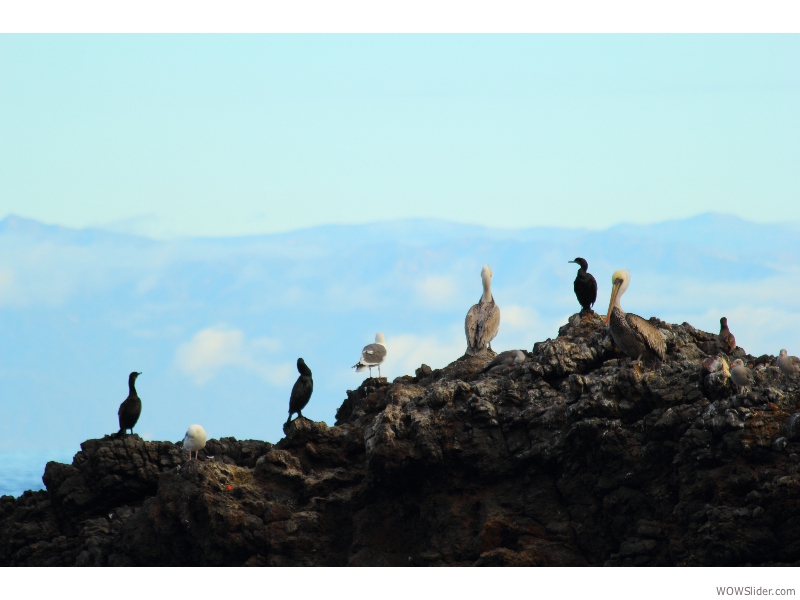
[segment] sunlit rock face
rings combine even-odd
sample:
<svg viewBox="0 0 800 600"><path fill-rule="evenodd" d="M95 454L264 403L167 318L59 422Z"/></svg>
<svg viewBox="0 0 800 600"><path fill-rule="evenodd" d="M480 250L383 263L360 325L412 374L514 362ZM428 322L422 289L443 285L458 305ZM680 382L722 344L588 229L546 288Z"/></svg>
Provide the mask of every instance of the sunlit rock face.
<svg viewBox="0 0 800 600"><path fill-rule="evenodd" d="M437 371L423 365L414 374L390 381L374 378L347 394L333 427L300 418L287 425L280 443L210 439L198 459L187 463L188 453L170 442L144 442L137 435L86 441L71 466L48 462L43 478L48 490L0 499L0 565L721 565L800 565L800 393L795 380L783 377L771 356L752 357L738 347L731 355L721 353L715 334L651 319L667 340L667 359L657 370L635 364L615 347L599 317L591 313L572 317L556 338L535 344L522 364L490 374L479 374L492 356L464 357ZM737 357L753 370L755 385L740 395L730 379L730 364Z"/></svg>

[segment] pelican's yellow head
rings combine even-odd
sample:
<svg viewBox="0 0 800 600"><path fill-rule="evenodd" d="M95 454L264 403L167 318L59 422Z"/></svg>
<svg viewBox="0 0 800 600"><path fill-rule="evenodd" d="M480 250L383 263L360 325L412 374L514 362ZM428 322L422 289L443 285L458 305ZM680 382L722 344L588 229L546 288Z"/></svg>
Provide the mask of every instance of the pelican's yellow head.
<svg viewBox="0 0 800 600"><path fill-rule="evenodd" d="M482 266L481 275L482 279L492 278L493 274L488 264Z"/></svg>
<svg viewBox="0 0 800 600"><path fill-rule="evenodd" d="M614 306L619 306L619 299L629 285L630 275L628 270L620 269L613 273L612 278L612 289L608 311L605 321L606 325L609 323L611 314Z"/></svg>

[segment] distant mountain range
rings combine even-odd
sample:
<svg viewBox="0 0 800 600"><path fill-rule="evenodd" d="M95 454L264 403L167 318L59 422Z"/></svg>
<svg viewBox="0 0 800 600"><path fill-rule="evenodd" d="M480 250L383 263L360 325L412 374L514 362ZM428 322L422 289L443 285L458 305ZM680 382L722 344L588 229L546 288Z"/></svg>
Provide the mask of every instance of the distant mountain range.
<svg viewBox="0 0 800 600"><path fill-rule="evenodd" d="M602 231L543 228L503 230L428 220L412 220L362 225L333 225L274 235L161 241L92 229L74 230L10 216L0 222L0 449L72 448L81 440L117 431L116 410L127 394L126 379L131 370L143 371L137 385L144 407L136 432L146 437L178 441L190 423L202 423L210 437L230 436L276 441L282 434L297 357L302 356L313 371L316 390L304 415L331 423L347 389L354 389L365 376L350 369L378 330L386 334L388 354L382 373L391 378L414 371L422 362L439 368L464 354L463 318L481 294L480 269L487 262L494 272L493 291L503 317L494 349L531 348L535 342L556 335L558 326L579 308L571 288L577 267L566 262L582 255L600 284L596 312L607 310L611 273L619 267L631 270L631 286L622 301L623 309L717 332L720 316L726 315L739 344L753 354L776 353L783 347L800 354L800 229L794 224L759 225L728 216L709 214L647 226L621 225Z"/></svg>

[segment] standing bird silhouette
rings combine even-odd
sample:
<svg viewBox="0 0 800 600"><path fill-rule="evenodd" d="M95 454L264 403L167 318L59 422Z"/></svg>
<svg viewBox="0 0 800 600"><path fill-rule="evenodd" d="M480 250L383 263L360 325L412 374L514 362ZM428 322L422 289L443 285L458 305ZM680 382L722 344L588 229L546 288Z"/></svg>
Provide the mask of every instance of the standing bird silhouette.
<svg viewBox="0 0 800 600"><path fill-rule="evenodd" d="M736 348L736 343L734 335L730 331L728 327L727 318L723 316L720 320L720 332L718 336L719 346L723 351L730 352Z"/></svg>
<svg viewBox="0 0 800 600"><path fill-rule="evenodd" d="M118 433L122 435L126 434L126 430L130 429L132 434L133 428L137 422L141 413L142 405L141 401L137 394L135 387L136 378L142 373L138 372L130 372L128 383L129 389L129 395L121 404L118 410L119 425L120 429Z"/></svg>
<svg viewBox="0 0 800 600"><path fill-rule="evenodd" d="M491 279L493 275L489 265L483 265L481 272L481 276L483 288L483 293L479 302L470 308L465 319L465 333L468 345L466 355L476 355L483 354L487 348L491 351L491 342L496 336L499 330L500 320L500 309L495 303L491 290Z"/></svg>
<svg viewBox="0 0 800 600"><path fill-rule="evenodd" d="M302 417L301 411L308 403L312 394L313 388L313 384L312 373L310 369L305 363L302 357L297 359L297 369L300 374L292 389L289 408L289 416L286 423L288 424L292 419L292 414L297 413L298 418Z"/></svg>
<svg viewBox="0 0 800 600"><path fill-rule="evenodd" d="M590 312L597 297L597 283L595 279L591 274L587 272L588 264L585 259L579 257L571 261L567 262L578 264L580 268L574 281L574 292L582 308L581 312L586 313Z"/></svg>

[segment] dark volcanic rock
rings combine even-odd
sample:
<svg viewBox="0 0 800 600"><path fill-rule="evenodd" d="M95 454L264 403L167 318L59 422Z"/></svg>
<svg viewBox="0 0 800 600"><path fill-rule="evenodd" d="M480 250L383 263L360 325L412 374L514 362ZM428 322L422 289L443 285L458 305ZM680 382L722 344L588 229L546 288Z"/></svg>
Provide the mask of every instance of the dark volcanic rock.
<svg viewBox="0 0 800 600"><path fill-rule="evenodd" d="M43 479L48 491L0 498L0 565L404 565L800 565L800 393L796 381L783 378L770 357L751 357L738 347L731 356L717 352L716 335L651 319L667 339L667 360L657 370L641 370L615 348L597 314L574 315L556 338L536 344L523 363L502 374L478 374L491 357L463 357L440 371L424 366L392 383L369 377L341 405L334 428L299 417L285 427L286 437L274 445L259 441L210 440L198 461L187 461L180 447L166 442L147 443L135 436L86 441L71 466L48 463ZM740 396L730 381L729 364L737 356L754 369L755 386Z"/></svg>

